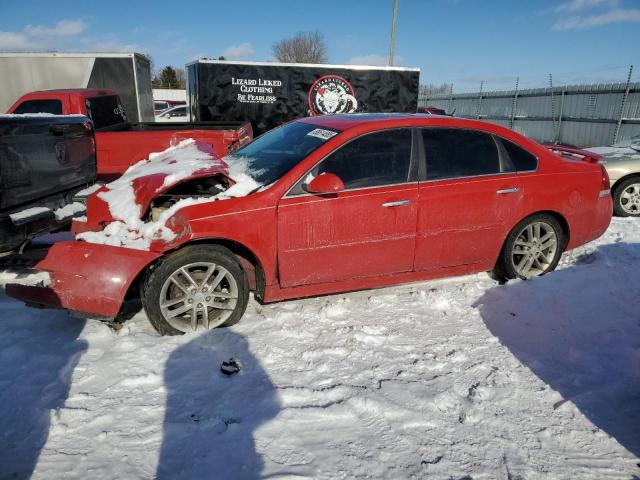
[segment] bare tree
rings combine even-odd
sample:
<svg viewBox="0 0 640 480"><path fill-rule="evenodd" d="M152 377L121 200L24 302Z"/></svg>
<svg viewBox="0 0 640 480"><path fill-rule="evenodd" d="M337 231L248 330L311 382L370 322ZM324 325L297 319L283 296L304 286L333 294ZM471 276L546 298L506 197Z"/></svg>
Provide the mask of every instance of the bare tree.
<svg viewBox="0 0 640 480"><path fill-rule="evenodd" d="M312 32L298 32L292 37L281 40L273 45L273 55L277 61L285 63L327 63L327 48L322 34L318 31Z"/></svg>
<svg viewBox="0 0 640 480"><path fill-rule="evenodd" d="M420 85L419 90L421 95L430 95L446 93L450 93L452 86L453 85L448 83L444 83L437 85L431 83L424 85Z"/></svg>
<svg viewBox="0 0 640 480"><path fill-rule="evenodd" d="M186 87L186 79L185 72L184 68L176 68L175 71L179 89L185 89Z"/></svg>

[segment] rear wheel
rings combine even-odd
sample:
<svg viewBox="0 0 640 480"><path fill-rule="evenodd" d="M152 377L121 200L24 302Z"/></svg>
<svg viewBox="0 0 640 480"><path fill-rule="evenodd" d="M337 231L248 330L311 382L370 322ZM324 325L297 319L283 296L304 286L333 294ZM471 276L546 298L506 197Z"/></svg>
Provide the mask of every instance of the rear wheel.
<svg viewBox="0 0 640 480"><path fill-rule="evenodd" d="M142 293L142 301L146 312L153 327L162 335L174 335L232 325L240 320L247 306L249 291L246 275L231 252L222 246L212 245L197 245L182 249L165 258L151 273L143 284Z"/></svg>
<svg viewBox="0 0 640 480"><path fill-rule="evenodd" d="M555 269L560 259L566 240L561 226L555 218L546 214L537 214L523 220L509 234L504 245L494 272L498 277L506 279L520 278L526 279L542 275Z"/></svg>
<svg viewBox="0 0 640 480"><path fill-rule="evenodd" d="M616 187L613 194L614 206L614 213L618 216L626 217L627 216L640 216L640 177L635 177L625 180Z"/></svg>

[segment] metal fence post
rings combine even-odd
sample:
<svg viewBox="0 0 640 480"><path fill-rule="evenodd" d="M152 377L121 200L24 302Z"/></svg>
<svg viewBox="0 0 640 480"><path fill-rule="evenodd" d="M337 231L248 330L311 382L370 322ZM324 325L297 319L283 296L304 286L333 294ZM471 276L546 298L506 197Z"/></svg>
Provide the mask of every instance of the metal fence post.
<svg viewBox="0 0 640 480"><path fill-rule="evenodd" d="M563 116L564 102L566 89L567 88L563 87L561 92L560 109L559 113L558 124L554 140L554 143L562 143L561 140L561 129Z"/></svg>
<svg viewBox="0 0 640 480"><path fill-rule="evenodd" d="M518 96L519 78L517 76L516 81L514 95L512 102L512 103L509 128L512 129L514 128L514 124L516 108Z"/></svg>
<svg viewBox="0 0 640 480"><path fill-rule="evenodd" d="M555 104L554 91L552 78L552 74L550 72L549 77L549 84L551 100L551 111L552 127L552 131L555 135L556 128L555 111Z"/></svg>
<svg viewBox="0 0 640 480"><path fill-rule="evenodd" d="M633 69L633 65L630 65L624 94L622 100L619 114L618 119L615 130L613 140L613 144L617 143L619 133L623 119L626 105L627 99L629 95L630 87L630 83Z"/></svg>
<svg viewBox="0 0 640 480"><path fill-rule="evenodd" d="M476 119L480 119L481 113L482 96L483 90L483 81L481 81L480 86L479 96L478 99L476 115Z"/></svg>
<svg viewBox="0 0 640 480"><path fill-rule="evenodd" d="M450 94L449 103L448 107L447 112L452 115L453 114L452 110L453 104L453 83L451 83L450 86Z"/></svg>

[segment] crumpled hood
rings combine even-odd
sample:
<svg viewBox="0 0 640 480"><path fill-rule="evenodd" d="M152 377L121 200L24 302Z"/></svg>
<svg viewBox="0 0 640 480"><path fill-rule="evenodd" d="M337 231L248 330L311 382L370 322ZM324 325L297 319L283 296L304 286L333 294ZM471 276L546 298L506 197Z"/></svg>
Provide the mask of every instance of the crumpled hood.
<svg viewBox="0 0 640 480"><path fill-rule="evenodd" d="M149 159L132 166L122 177L104 186L87 199L87 228L93 229L118 219L130 224L133 216L139 219L145 214L154 198L181 183L195 179L220 175L230 184L235 183L229 177L229 167L220 157L216 155L210 145L202 142L188 140L157 155L152 154Z"/></svg>
<svg viewBox="0 0 640 480"><path fill-rule="evenodd" d="M234 158L230 165L215 155L210 145L188 139L131 167L121 178L105 186L89 197L87 204L87 219L85 223L75 222L73 229L77 239L89 242L146 250L150 250L154 244L166 244L189 232L189 224L175 221L181 209L198 204L245 196L261 187L249 167L250 159ZM219 177L220 189L217 193L200 197L196 195L181 199L162 211L156 218L145 216L153 199L181 183L211 176Z"/></svg>

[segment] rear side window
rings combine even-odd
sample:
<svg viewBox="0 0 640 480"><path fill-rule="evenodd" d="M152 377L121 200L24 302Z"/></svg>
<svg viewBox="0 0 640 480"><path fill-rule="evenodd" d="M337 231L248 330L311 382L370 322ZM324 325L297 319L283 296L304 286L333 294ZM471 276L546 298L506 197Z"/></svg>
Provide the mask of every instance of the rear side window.
<svg viewBox="0 0 640 480"><path fill-rule="evenodd" d="M28 100L20 104L14 111L15 114L22 114L45 113L57 115L63 115L63 110L61 100L49 99L43 99L41 100Z"/></svg>
<svg viewBox="0 0 640 480"><path fill-rule="evenodd" d="M508 155L510 161L516 171L531 171L537 169L537 158L531 153L519 146L505 139L498 140L502 143Z"/></svg>
<svg viewBox="0 0 640 480"><path fill-rule="evenodd" d="M501 172L499 155L496 144L491 135L479 131L463 129L437 128L427 128L422 130L422 134L427 166L426 171L427 180L436 180L495 174Z"/></svg>
<svg viewBox="0 0 640 480"><path fill-rule="evenodd" d="M154 102L154 110L163 110L167 108L168 106L166 102Z"/></svg>
<svg viewBox="0 0 640 480"><path fill-rule="evenodd" d="M377 132L359 137L344 146L327 158L320 164L316 175L329 172L338 176L344 183L346 189L362 188L403 183L409 180L411 156L412 134L410 128Z"/></svg>
<svg viewBox="0 0 640 480"><path fill-rule="evenodd" d="M99 97L93 97L86 100L86 105L87 111L94 124L96 130L120 124L127 122L127 118L123 106L121 105L117 96L101 96Z"/></svg>

